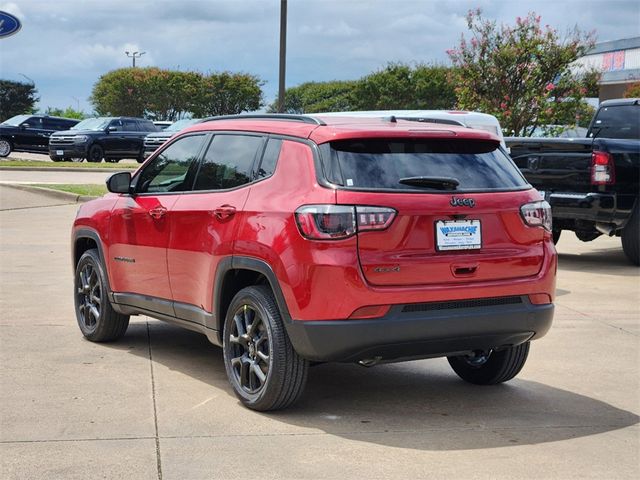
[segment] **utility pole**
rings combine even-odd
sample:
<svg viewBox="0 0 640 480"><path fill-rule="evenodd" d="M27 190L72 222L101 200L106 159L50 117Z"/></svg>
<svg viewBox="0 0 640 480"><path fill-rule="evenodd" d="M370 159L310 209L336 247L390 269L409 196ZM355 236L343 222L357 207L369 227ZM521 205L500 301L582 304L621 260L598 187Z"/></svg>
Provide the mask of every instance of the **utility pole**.
<svg viewBox="0 0 640 480"><path fill-rule="evenodd" d="M136 58L139 58L147 52L140 52L136 51L131 53L131 55L129 51L125 51L125 55L126 53L127 57L132 58L132 67L136 68Z"/></svg>
<svg viewBox="0 0 640 480"><path fill-rule="evenodd" d="M286 41L287 19L287 0L281 0L280 19L280 47L279 70L279 83L278 106L278 112L283 113L285 109L285 82L286 60Z"/></svg>

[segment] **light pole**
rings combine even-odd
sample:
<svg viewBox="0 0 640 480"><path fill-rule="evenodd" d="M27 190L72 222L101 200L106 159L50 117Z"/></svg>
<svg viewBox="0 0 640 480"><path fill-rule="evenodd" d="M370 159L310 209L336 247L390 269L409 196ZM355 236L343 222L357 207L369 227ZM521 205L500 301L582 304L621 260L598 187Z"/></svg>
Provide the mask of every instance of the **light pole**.
<svg viewBox="0 0 640 480"><path fill-rule="evenodd" d="M278 112L283 113L285 109L285 81L286 59L286 41L287 19L287 0L281 0L280 19L280 47L279 70L279 83L278 106Z"/></svg>
<svg viewBox="0 0 640 480"><path fill-rule="evenodd" d="M79 113L80 109L80 101L77 97L73 96L71 98L75 100L77 104L77 110Z"/></svg>
<svg viewBox="0 0 640 480"><path fill-rule="evenodd" d="M22 73L18 73L18 74L26 79L27 79L27 81L31 82L32 85L35 85L35 83L33 79Z"/></svg>
<svg viewBox="0 0 640 480"><path fill-rule="evenodd" d="M136 58L139 58L147 52L140 52L136 51L131 53L129 51L125 51L125 55L126 53L127 57L132 58L132 65L135 69L136 65Z"/></svg>

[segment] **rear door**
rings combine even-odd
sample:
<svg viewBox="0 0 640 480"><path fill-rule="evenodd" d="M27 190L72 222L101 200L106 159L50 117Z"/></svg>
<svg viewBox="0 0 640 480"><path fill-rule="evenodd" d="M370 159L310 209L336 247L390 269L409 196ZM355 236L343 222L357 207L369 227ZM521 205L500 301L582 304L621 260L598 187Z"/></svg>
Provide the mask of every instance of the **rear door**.
<svg viewBox="0 0 640 480"><path fill-rule="evenodd" d="M168 267L177 317L198 322L198 317L191 316L192 306L211 314L215 272L220 261L232 254L243 210L254 175L254 163L263 151L264 136L253 134L216 134L208 147L196 176L192 192L181 196L171 210L171 235L168 251Z"/></svg>
<svg viewBox="0 0 640 480"><path fill-rule="evenodd" d="M358 232L358 253L363 274L370 284L384 286L399 286L445 284L461 284L478 281L501 280L531 276L539 272L543 259L543 230L525 226L520 214L520 206L531 201L532 193L530 187L508 157L500 150L498 142L455 139L385 139L335 142L331 145L332 162L340 168L344 188L337 190L337 204L377 206L393 208L398 214L387 230ZM358 218L358 222L367 222L368 218Z"/></svg>

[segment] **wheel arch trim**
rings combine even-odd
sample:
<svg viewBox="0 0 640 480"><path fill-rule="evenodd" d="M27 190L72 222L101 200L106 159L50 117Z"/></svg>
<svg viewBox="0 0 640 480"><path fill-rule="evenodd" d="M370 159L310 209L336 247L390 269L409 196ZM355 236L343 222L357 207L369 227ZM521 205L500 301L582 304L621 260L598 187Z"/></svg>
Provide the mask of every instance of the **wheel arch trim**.
<svg viewBox="0 0 640 480"><path fill-rule="evenodd" d="M239 256L234 255L221 260L216 270L213 296L213 311L216 324L214 328L220 332L223 332L224 316L220 310L221 306L224 276L231 270L249 270L257 272L263 275L267 280L273 292L283 320L287 324L291 322L291 317L278 279L270 265L264 261L253 257Z"/></svg>
<svg viewBox="0 0 640 480"><path fill-rule="evenodd" d="M96 243L99 255L105 274L107 284L106 286L108 295L110 300L113 301L108 268L107 266L106 257L104 253L104 244L98 232L90 228L84 227L82 228L74 229L72 240L72 266L75 274L77 248L78 240L85 239L91 239Z"/></svg>

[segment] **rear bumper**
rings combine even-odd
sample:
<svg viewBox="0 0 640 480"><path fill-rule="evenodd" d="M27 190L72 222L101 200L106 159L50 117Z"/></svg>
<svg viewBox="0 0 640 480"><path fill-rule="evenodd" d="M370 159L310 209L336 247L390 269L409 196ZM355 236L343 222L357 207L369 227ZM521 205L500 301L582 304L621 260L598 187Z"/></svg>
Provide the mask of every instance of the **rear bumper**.
<svg viewBox="0 0 640 480"><path fill-rule="evenodd" d="M559 219L592 221L597 223L612 224L617 227L623 227L632 211L634 198L632 196L621 198L621 196L614 193L588 193L554 192L546 197L551 206L553 217Z"/></svg>
<svg viewBox="0 0 640 480"><path fill-rule="evenodd" d="M287 332L296 351L302 356L313 361L353 361L381 357L382 361L406 358L435 357L518 344L544 336L551 326L554 310L554 304L534 305L530 303L528 296L499 298L480 300L495 300L495 305L480 304L480 306L469 306L468 302L442 302L408 305L395 305L384 317L366 320L306 321L291 321L286 324Z"/></svg>

